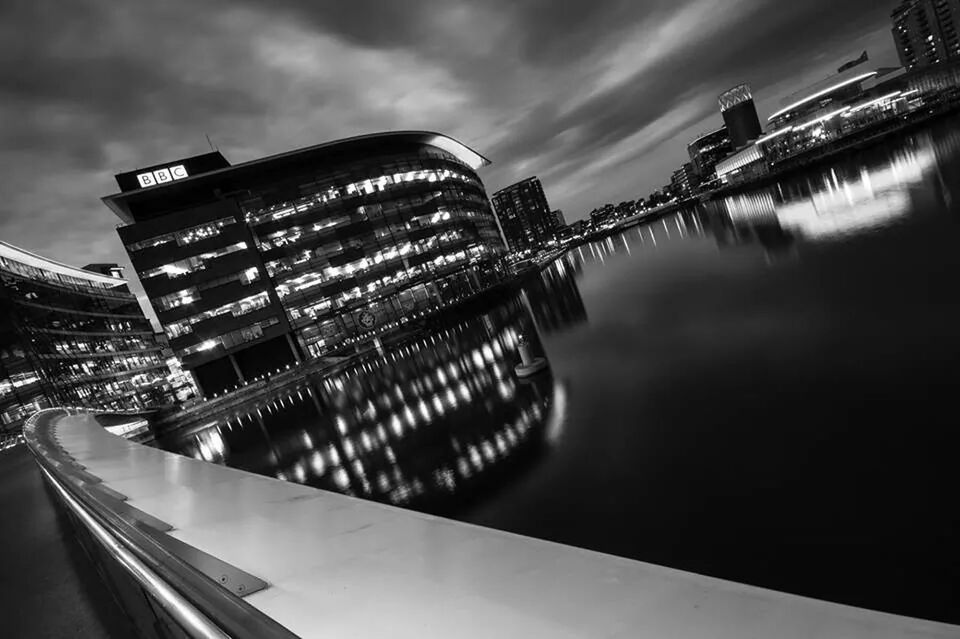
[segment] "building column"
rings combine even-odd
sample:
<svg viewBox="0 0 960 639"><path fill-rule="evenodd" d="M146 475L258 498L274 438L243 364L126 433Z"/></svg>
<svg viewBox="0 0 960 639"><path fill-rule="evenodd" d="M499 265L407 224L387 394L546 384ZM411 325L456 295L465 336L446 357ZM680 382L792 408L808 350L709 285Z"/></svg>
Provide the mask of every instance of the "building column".
<svg viewBox="0 0 960 639"><path fill-rule="evenodd" d="M201 398L206 397L207 394L206 389L203 388L197 375L193 369L187 369L192 379L197 395Z"/></svg>
<svg viewBox="0 0 960 639"><path fill-rule="evenodd" d="M229 360L233 367L235 373L240 383L242 384L247 383L238 364L234 355L228 355Z"/></svg>
<svg viewBox="0 0 960 639"><path fill-rule="evenodd" d="M292 338L290 333L286 333L285 336L286 340L295 360L298 364L302 362L300 354Z"/></svg>

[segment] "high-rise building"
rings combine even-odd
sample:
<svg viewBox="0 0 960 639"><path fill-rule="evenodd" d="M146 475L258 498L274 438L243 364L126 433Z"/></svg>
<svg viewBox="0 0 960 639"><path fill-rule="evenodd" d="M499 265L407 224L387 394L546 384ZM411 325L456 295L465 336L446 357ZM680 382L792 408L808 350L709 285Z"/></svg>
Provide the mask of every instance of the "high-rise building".
<svg viewBox="0 0 960 639"><path fill-rule="evenodd" d="M697 177L693 169L692 163L686 163L673 172L671 182L671 190L677 197L684 198L688 198L694 195L699 184Z"/></svg>
<svg viewBox="0 0 960 639"><path fill-rule="evenodd" d="M531 177L500 190L493 195L492 202L506 242L511 251L538 250L555 237L558 226L549 206L540 180L536 177Z"/></svg>
<svg viewBox="0 0 960 639"><path fill-rule="evenodd" d="M687 148L693 170L701 185L706 185L715 179L715 168L718 162L733 152L731 141L726 125L716 130L701 136L690 143Z"/></svg>
<svg viewBox="0 0 960 639"><path fill-rule="evenodd" d="M722 116L734 150L740 149L751 141L760 137L762 130L750 88L747 84L741 84L723 93L718 99Z"/></svg>
<svg viewBox="0 0 960 639"><path fill-rule="evenodd" d="M66 265L0 242L0 418L0 433L19 428L25 418L38 409L55 405L80 406L103 409L140 409L173 401L166 378L169 373L150 324L124 279ZM103 265L107 271L117 272L117 265Z"/></svg>
<svg viewBox="0 0 960 639"><path fill-rule="evenodd" d="M906 0L891 14L893 25L892 31L902 65L910 69L929 66L960 57L960 35L957 30L960 23L960 0Z"/></svg>
<svg viewBox="0 0 960 639"><path fill-rule="evenodd" d="M551 213L558 228L566 227L565 217L561 209L557 209L551 212Z"/></svg>
<svg viewBox="0 0 960 639"><path fill-rule="evenodd" d="M232 166L217 152L116 175L121 192L103 200L126 224L118 232L174 351L205 395L216 393L309 358L335 353L479 292L500 280L503 245L483 184L475 171L490 161L451 138L430 132L395 132L345 139Z"/></svg>

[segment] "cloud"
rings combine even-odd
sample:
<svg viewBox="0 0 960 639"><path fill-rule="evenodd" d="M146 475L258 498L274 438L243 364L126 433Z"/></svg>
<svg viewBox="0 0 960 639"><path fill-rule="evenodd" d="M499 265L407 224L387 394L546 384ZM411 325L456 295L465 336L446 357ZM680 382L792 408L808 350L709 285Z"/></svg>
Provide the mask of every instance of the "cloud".
<svg viewBox="0 0 960 639"><path fill-rule="evenodd" d="M543 178L552 205L564 208L570 221L600 204L643 195L669 181L670 172L686 159L686 142L719 122L715 96L741 80L752 83L761 110L768 113L782 96L828 73L839 59L864 47L893 61L888 9L871 0L784 2L757 0L714 2L706 0L527 0L433 0L321 2L302 0L171 0L161 3L118 3L105 0L7 0L0 24L0 190L0 238L68 262L125 261L112 216L98 198L117 189L112 174L204 151L207 135L235 162L350 135L390 129L424 128L443 131L474 147L495 162L482 174L490 192L535 173Z"/></svg>

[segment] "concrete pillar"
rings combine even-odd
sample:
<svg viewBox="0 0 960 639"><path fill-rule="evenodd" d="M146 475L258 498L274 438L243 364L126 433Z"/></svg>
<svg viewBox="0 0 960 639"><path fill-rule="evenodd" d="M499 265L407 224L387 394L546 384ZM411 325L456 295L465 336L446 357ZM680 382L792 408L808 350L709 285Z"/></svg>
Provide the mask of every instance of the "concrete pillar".
<svg viewBox="0 0 960 639"><path fill-rule="evenodd" d="M302 359L290 333L286 333L285 335L288 345L295 360L298 364L301 363Z"/></svg>
<svg viewBox="0 0 960 639"><path fill-rule="evenodd" d="M238 379L241 384L245 383L246 381L238 364L234 355L230 354L228 357L231 364Z"/></svg>

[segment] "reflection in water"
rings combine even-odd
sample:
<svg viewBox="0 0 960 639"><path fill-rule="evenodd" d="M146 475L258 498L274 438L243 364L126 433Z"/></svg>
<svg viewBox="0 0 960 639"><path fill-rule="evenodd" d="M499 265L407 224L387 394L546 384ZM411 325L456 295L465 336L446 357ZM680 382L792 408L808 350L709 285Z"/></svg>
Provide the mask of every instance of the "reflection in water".
<svg viewBox="0 0 960 639"><path fill-rule="evenodd" d="M929 196L930 190L912 191L911 187L935 181L939 163L954 155L960 147L960 133L950 132L937 136L927 133L908 138L903 146L885 150L884 157L866 158L866 162L838 164L817 174L811 174L802 179L787 180L768 188L728 197L713 206L736 227L763 227L780 229L783 236L798 237L813 241L840 238L887 226L903 219L912 211L919 209L914 198Z"/></svg>
<svg viewBox="0 0 960 639"><path fill-rule="evenodd" d="M575 251L556 261L541 272L537 278L524 286L523 297L529 307L542 335L559 332L587 322L587 313L575 277L582 273L583 263Z"/></svg>
<svg viewBox="0 0 960 639"><path fill-rule="evenodd" d="M277 395L255 403L180 440L166 443L167 447L198 458L361 497L436 512L451 509L454 493L459 507L480 489L490 488L536 458L546 440L555 441L562 426L563 390L548 372L521 382L514 375L519 337L524 334L538 342L532 319L516 299L489 313L401 345L321 379L307 379Z"/></svg>

